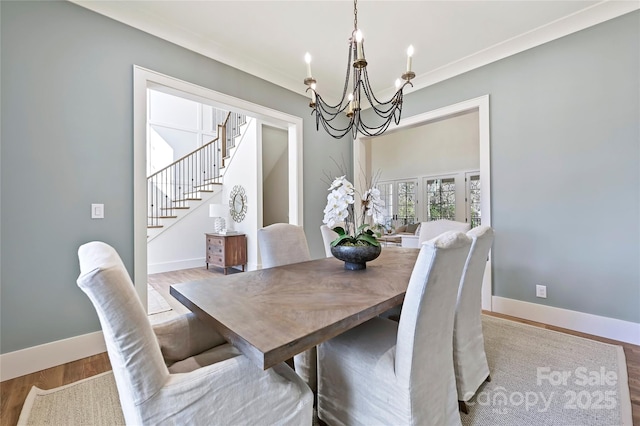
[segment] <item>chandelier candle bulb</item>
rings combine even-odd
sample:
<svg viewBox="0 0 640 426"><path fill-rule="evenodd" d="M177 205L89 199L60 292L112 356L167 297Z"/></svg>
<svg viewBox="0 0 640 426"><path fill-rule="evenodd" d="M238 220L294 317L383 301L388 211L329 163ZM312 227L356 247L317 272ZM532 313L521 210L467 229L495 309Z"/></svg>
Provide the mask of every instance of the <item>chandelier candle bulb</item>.
<svg viewBox="0 0 640 426"><path fill-rule="evenodd" d="M348 101L349 99L349 103L346 115L349 117L353 115L353 94L349 94Z"/></svg>
<svg viewBox="0 0 640 426"><path fill-rule="evenodd" d="M412 45L410 45L407 50L407 68L406 72L409 73L411 72L412 64L412 57L414 53L414 49Z"/></svg>
<svg viewBox="0 0 640 426"><path fill-rule="evenodd" d="M307 52L305 55L305 59L307 71L307 78L312 78L311 67L311 55Z"/></svg>
<svg viewBox="0 0 640 426"><path fill-rule="evenodd" d="M363 38L362 34L360 30L356 30L356 45L357 59L360 60L364 58L363 49Z"/></svg>

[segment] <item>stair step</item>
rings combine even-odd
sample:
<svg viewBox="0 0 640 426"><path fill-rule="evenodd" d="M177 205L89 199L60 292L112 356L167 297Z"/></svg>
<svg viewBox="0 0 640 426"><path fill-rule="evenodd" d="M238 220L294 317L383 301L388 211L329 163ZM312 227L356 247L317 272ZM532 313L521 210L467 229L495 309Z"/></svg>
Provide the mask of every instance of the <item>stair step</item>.
<svg viewBox="0 0 640 426"><path fill-rule="evenodd" d="M173 203L176 203L186 201L200 201L203 199L201 198L186 198L184 199L179 199L173 200Z"/></svg>
<svg viewBox="0 0 640 426"><path fill-rule="evenodd" d="M174 215L173 215L171 216L156 216L148 217L148 219L173 219L179 217Z"/></svg>
<svg viewBox="0 0 640 426"><path fill-rule="evenodd" d="M191 208L187 206L180 206L178 207L172 207L162 208L159 210L187 210Z"/></svg>
<svg viewBox="0 0 640 426"><path fill-rule="evenodd" d="M148 225L147 228L149 229L162 228L165 226L161 225Z"/></svg>
<svg viewBox="0 0 640 426"><path fill-rule="evenodd" d="M195 194L204 193L212 193L215 191L208 189L197 189L197 190L190 192L188 192L183 195L188 196Z"/></svg>

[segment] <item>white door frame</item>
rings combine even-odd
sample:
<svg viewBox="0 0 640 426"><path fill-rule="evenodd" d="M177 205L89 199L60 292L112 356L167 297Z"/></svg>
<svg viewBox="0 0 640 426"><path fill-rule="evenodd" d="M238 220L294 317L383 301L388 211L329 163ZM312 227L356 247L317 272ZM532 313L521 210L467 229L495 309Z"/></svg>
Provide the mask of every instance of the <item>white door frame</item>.
<svg viewBox="0 0 640 426"><path fill-rule="evenodd" d="M490 131L489 102L489 95L484 95L479 97L451 105L403 119L399 125L392 124L387 132L393 132L418 126L428 122L469 111L477 110L479 114L479 146L480 172L482 185L481 196L481 224L491 226L491 204ZM353 153L354 186L359 189L371 175L369 144L370 137L359 136L354 140ZM492 312L492 254L490 253L488 258L483 281L482 294L482 309ZM366 176L361 176L356 170L364 170Z"/></svg>
<svg viewBox="0 0 640 426"><path fill-rule="evenodd" d="M137 292L144 306L147 306L147 190L146 181L148 101L147 97L148 87L220 108L231 109L259 119L263 122L288 131L289 151L289 211L290 223L303 226L303 119L266 107L243 100L138 66L134 64L133 107L134 193L134 281ZM260 210L259 217L262 217L262 206L258 204Z"/></svg>

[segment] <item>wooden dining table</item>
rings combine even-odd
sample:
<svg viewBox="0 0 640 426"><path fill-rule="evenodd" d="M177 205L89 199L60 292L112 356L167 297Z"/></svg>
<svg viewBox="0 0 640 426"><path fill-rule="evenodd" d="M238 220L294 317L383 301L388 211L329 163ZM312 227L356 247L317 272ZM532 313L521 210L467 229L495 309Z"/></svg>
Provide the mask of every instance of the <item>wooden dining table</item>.
<svg viewBox="0 0 640 426"><path fill-rule="evenodd" d="M419 250L396 247L384 247L379 258L367 263L366 269L357 271L345 270L343 262L332 257L293 264L172 285L169 293L192 311L204 322L214 328L258 366L265 370L350 329L402 303Z"/></svg>

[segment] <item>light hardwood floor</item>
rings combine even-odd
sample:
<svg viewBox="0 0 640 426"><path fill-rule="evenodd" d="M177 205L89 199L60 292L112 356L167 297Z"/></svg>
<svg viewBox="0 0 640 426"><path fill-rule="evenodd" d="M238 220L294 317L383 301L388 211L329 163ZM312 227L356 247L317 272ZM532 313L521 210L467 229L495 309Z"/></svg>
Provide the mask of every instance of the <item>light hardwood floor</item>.
<svg viewBox="0 0 640 426"><path fill-rule="evenodd" d="M64 385L110 370L111 368L106 352L97 355L72 362L20 377L0 383L0 426L15 426L27 394L33 385L43 389L50 389ZM633 412L633 425L640 425L640 346L632 345L539 323L499 314L487 313L486 314L540 327L583 337L602 342L623 346L626 358L630 393ZM175 309L186 309L168 294L169 286L176 283L198 280L213 276L222 274L222 270L212 269L206 270L204 267L160 274L149 275L148 283L167 298L168 303Z"/></svg>

